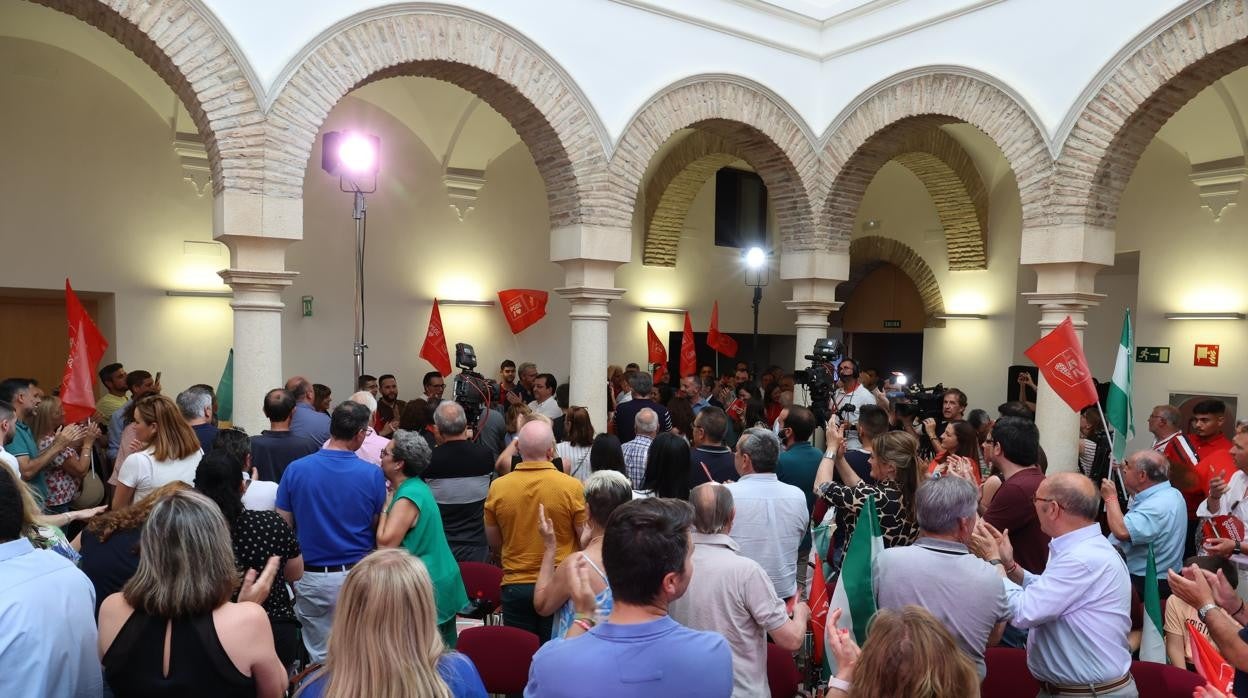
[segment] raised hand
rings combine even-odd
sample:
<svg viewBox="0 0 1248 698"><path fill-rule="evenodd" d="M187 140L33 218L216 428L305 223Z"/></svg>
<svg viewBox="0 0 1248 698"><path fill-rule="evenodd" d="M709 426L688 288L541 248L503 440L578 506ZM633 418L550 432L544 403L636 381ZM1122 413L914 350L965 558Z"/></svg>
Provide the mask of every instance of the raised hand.
<svg viewBox="0 0 1248 698"><path fill-rule="evenodd" d="M244 576L238 597L238 602L250 602L262 604L268 597L276 577L281 558L277 556L272 556L267 561L263 569L258 575L255 569L249 569Z"/></svg>
<svg viewBox="0 0 1248 698"><path fill-rule="evenodd" d="M556 546L556 536L553 521L546 516L544 508L544 504L539 503L538 520L538 529L544 544L548 548L552 548Z"/></svg>

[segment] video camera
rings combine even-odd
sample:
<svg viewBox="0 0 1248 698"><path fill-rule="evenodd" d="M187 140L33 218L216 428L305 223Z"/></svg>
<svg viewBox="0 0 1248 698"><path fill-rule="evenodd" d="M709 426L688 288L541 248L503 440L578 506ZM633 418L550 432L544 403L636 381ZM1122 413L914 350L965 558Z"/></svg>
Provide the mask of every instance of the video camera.
<svg viewBox="0 0 1248 698"><path fill-rule="evenodd" d="M831 414L830 403L839 379L837 367L844 355L844 347L840 340L832 338L819 338L815 343L812 353L803 357L812 363L807 369L795 371L795 379L806 386L810 397L810 406L819 426L826 426ZM846 406L850 409L854 409L853 404Z"/></svg>
<svg viewBox="0 0 1248 698"><path fill-rule="evenodd" d="M926 389L920 382L906 387L901 396L895 399L893 403L893 411L900 419L921 420L929 418L940 420L942 416L942 401L945 390L942 383Z"/></svg>
<svg viewBox="0 0 1248 698"><path fill-rule="evenodd" d="M497 383L472 370L478 366L474 348L467 343L457 343L455 347L455 356L456 366L462 370L454 379L453 388L453 400L464 409L467 424L474 429L474 437L481 432L477 427L487 409L498 399L499 387Z"/></svg>

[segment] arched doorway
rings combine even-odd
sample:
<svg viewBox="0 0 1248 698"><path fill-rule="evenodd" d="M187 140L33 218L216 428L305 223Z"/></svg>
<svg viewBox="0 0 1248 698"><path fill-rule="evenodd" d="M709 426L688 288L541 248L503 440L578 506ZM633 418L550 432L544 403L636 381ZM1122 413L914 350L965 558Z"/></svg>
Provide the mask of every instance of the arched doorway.
<svg viewBox="0 0 1248 698"><path fill-rule="evenodd" d="M877 261L864 265L863 276L845 291L841 310L834 314L834 325L839 320L850 357L865 357L862 368L873 368L883 374L899 370L914 382L922 381L923 331L929 321L918 287L906 272L891 263Z"/></svg>

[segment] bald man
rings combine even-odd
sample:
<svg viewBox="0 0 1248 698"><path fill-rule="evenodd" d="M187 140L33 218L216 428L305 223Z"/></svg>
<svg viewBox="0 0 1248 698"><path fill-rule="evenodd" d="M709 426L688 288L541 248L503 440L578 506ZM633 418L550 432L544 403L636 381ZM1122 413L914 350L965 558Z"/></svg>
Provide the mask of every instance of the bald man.
<svg viewBox="0 0 1248 698"><path fill-rule="evenodd" d="M1011 625L1029 630L1027 645L1028 668L1041 685L1040 697L1074 694L1119 698L1139 695L1130 673L1131 653L1129 646L1131 585L1126 565L1116 549L1102 535L1096 519L1101 498L1091 480L1079 473L1060 473L1047 477L1037 488L1033 503L1043 532L1051 537L1049 558L1044 573L1036 576L1015 563L1008 537L984 523L977 530L976 537L986 558L1004 575Z"/></svg>
<svg viewBox="0 0 1248 698"><path fill-rule="evenodd" d="M555 452L555 442L550 424L544 421L532 421L522 427L517 437L517 447L522 459L512 472L497 479L491 484L484 507L484 521L487 540L492 553L500 557L504 575L502 585L502 606L505 625L535 632L544 643L551 636L552 616L539 616L533 605L534 591L544 552L544 544L538 529L539 505L544 507L546 517L554 523L556 542L556 564L575 551L586 521L586 511L582 483L575 478L562 473L551 461Z"/></svg>
<svg viewBox="0 0 1248 698"><path fill-rule="evenodd" d="M1156 579L1163 599L1171 595L1166 570L1182 571L1187 508L1182 493L1169 482L1170 461L1163 455L1153 450L1143 450L1133 454L1119 467L1125 488L1132 497L1128 510L1124 514L1113 482L1107 477L1100 483L1110 532L1109 541L1123 551L1133 585L1143 597L1144 584L1151 582L1146 577L1149 546L1153 545L1156 567Z"/></svg>
<svg viewBox="0 0 1248 698"><path fill-rule="evenodd" d="M313 407L314 397L313 384L306 378L302 376L293 376L286 381L285 388L295 400L296 406L291 420L290 431L297 436L307 437L319 444L328 440L330 436L330 415L319 412Z"/></svg>

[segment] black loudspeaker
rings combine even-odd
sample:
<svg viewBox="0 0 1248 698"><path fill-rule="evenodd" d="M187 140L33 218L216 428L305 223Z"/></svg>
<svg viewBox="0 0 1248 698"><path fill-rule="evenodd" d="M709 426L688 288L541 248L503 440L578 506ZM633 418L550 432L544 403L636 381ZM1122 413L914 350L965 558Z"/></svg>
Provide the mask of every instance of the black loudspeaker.
<svg viewBox="0 0 1248 698"><path fill-rule="evenodd" d="M1032 365L1012 365L1007 369L1007 373L1004 402L1018 400L1019 392L1018 376L1024 372L1030 374L1033 382L1039 384L1039 369ZM1029 387L1025 387L1025 400L1035 403L1036 399L1036 391Z"/></svg>

